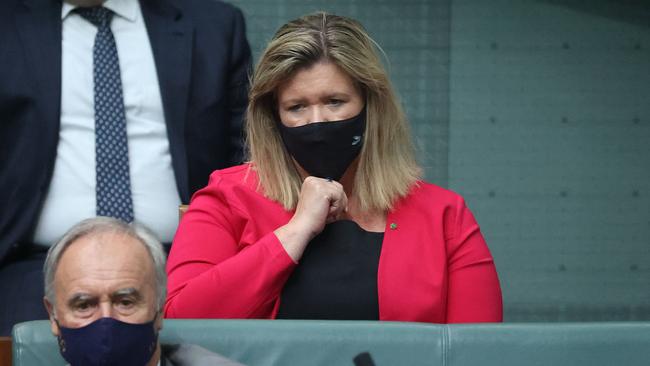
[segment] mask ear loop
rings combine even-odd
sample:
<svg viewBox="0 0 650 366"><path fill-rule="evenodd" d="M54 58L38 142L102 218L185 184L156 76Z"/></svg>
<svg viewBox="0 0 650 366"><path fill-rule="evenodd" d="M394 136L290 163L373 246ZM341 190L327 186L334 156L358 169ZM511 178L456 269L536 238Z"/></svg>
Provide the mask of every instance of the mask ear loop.
<svg viewBox="0 0 650 366"><path fill-rule="evenodd" d="M55 315L53 313L52 318L53 320L56 324L59 329L59 333L57 336L58 345L61 353L65 353L66 351L66 346L65 341L62 336L61 333L61 327L59 322Z"/></svg>
<svg viewBox="0 0 650 366"><path fill-rule="evenodd" d="M161 313L161 311L157 310L155 312L154 318L150 321L151 323L155 322L158 318L158 317Z"/></svg>
<svg viewBox="0 0 650 366"><path fill-rule="evenodd" d="M156 329L154 330L155 334L152 344L149 345L149 353L153 355L154 351L155 353L155 348L157 347L160 330L161 329ZM152 319L150 323L153 328L155 324L155 323L158 318L158 316L162 314L162 312L158 310L159 311L156 311L153 319Z"/></svg>

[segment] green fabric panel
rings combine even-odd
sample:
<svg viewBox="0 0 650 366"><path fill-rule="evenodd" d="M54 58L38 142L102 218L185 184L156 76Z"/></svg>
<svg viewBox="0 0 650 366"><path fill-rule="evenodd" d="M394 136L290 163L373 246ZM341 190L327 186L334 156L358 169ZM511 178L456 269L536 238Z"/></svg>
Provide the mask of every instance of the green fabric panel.
<svg viewBox="0 0 650 366"><path fill-rule="evenodd" d="M650 356L649 337L650 324L646 322L631 322L625 323L604 322L596 323L514 324L488 325L453 325L447 327L448 331L449 346L446 350L446 366L481 365L516 366L520 365L535 366L576 366L647 365Z"/></svg>
<svg viewBox="0 0 650 366"><path fill-rule="evenodd" d="M495 257L503 288L506 321L648 320L650 316L650 7L642 2L498 0L494 1L452 1L451 43L449 187L464 195L474 212Z"/></svg>

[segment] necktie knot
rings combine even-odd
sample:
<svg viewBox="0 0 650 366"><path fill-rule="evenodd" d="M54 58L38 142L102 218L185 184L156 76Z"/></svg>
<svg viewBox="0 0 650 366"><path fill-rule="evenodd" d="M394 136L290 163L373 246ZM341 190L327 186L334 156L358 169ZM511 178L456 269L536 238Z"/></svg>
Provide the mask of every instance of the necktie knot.
<svg viewBox="0 0 650 366"><path fill-rule="evenodd" d="M104 7L100 6L94 7L83 7L77 8L74 10L87 20L99 28L106 27L109 25L113 15L112 11Z"/></svg>

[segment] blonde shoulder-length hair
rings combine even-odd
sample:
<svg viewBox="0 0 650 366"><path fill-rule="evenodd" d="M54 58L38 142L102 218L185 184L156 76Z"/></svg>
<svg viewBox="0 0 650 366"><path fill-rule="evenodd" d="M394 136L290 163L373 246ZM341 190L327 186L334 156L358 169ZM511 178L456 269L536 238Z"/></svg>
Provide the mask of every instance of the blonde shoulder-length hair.
<svg viewBox="0 0 650 366"><path fill-rule="evenodd" d="M298 69L308 67L318 62L331 62L347 73L361 89L365 98L367 118L364 145L359 157L353 192L362 211L389 211L398 199L406 195L412 186L420 179L421 170L416 161L408 123L377 53L375 43L357 21L345 17L319 12L288 22L279 29L261 56L253 76L246 118L246 141L249 157L258 175L262 191L267 197L280 203L289 211L296 207L302 182L294 163L282 141L277 127L278 119L276 92L280 84L291 78Z"/></svg>

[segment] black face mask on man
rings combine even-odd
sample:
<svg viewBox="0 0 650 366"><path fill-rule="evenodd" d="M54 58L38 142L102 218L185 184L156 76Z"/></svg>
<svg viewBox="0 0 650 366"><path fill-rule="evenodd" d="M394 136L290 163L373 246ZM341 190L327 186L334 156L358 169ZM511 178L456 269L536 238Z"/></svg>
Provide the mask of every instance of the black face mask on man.
<svg viewBox="0 0 650 366"><path fill-rule="evenodd" d="M359 154L362 148L366 124L366 113L365 108L358 115L345 120L326 122L316 122L297 127L288 127L278 121L280 135L289 153L307 173L313 176L339 181L346 170Z"/></svg>
<svg viewBox="0 0 650 366"><path fill-rule="evenodd" d="M60 326L59 347L63 358L73 366L107 366L111 365L142 366L147 364L156 350L158 334L154 327L158 313L151 322L140 324L127 323L108 317L100 318L81 328L68 328Z"/></svg>

